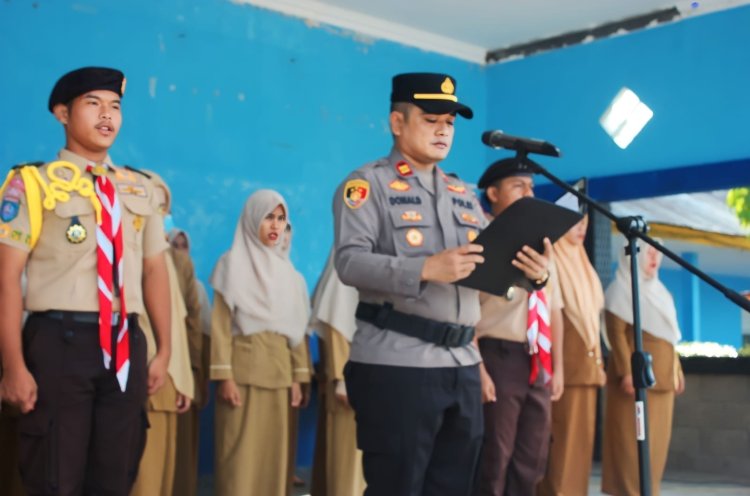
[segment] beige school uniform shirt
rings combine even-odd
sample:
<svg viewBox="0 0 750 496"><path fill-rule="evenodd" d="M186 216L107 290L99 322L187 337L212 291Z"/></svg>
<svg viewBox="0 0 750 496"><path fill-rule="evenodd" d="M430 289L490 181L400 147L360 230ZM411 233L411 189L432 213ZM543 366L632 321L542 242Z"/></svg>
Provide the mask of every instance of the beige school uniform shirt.
<svg viewBox="0 0 750 496"><path fill-rule="evenodd" d="M515 286L513 298L509 300L504 297L497 296L482 292L480 296L481 313L482 317L476 328L478 338L485 338L502 339L515 342L527 342L526 334L528 318L528 293L525 289ZM561 310L563 306L556 267L552 262L549 269L550 275L549 280L543 291L546 297L549 311Z"/></svg>
<svg viewBox="0 0 750 496"><path fill-rule="evenodd" d="M30 227L26 195L21 198L18 215L7 222L0 221L0 243L28 252L27 271L28 285L24 303L25 310L33 312L51 310L98 312L96 223L94 207L89 199L73 191L67 201L58 200L52 210L42 209L43 222L39 239L34 249L30 245ZM107 175L115 185L122 210L122 222L124 249L124 280L127 309L129 313L145 314L142 293L142 277L143 259L155 256L168 248L161 218L154 205L153 188L147 179L138 173L112 165L108 156L104 162L110 165ZM83 178L93 180L93 176L86 171L86 166L93 163L63 148L58 155L59 159L74 164ZM68 240L66 232L76 220L86 229L87 237L76 245ZM49 163L38 167L41 177L47 185L57 181L50 178ZM69 181L73 174L70 170L58 170L57 176ZM119 298L114 298L113 309L119 310Z"/></svg>

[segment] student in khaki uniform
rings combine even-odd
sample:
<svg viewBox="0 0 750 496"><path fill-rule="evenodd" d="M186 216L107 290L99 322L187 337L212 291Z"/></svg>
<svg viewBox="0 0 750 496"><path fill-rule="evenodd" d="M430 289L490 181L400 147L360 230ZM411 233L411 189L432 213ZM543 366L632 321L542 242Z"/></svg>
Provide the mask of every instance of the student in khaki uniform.
<svg viewBox="0 0 750 496"><path fill-rule="evenodd" d="M200 411L208 401L206 357L211 347L205 343L206 337L203 328L202 315L205 306L208 322L205 327L210 334L210 307L207 301L202 303L198 280L196 279L193 263L189 253L190 241L186 232L178 229L171 229L168 238L171 246L170 253L175 263L180 290L187 310L186 325L191 367L195 386L193 399L189 409L177 417L177 435L175 477L173 494L181 496L193 496L197 493L198 479L198 460Z"/></svg>
<svg viewBox="0 0 750 496"><path fill-rule="evenodd" d="M194 392L194 386L189 353L186 325L187 313L185 299L180 287L178 275L171 249L168 249L166 256L170 287L172 353L168 368L168 378L163 388L148 398L147 411L150 426L147 435L147 440L137 479L131 492L131 496L172 496L175 477L178 416L189 410ZM156 205L162 217L166 217L171 212L171 193L167 185L159 175L152 171L143 171L155 188ZM150 323L147 318L142 316L140 322L147 339L149 360L153 358L155 352Z"/></svg>
<svg viewBox="0 0 750 496"><path fill-rule="evenodd" d="M323 470L325 474L325 496L342 496L361 495L364 491L365 485L361 462L363 454L357 448L354 412L349 405L343 372L345 364L349 357L350 343L356 329L355 314L358 298L357 290L341 282L333 266L333 252L331 254L314 292L312 316L310 326L318 332L322 342L326 381L320 386L326 389L322 396L325 400L319 411L325 418L325 426L316 437L316 443L325 443L325 459L315 461L324 465ZM314 471L320 469L314 466Z"/></svg>
<svg viewBox="0 0 750 496"><path fill-rule="evenodd" d="M607 380L602 469L602 492L618 496L634 496L640 494L637 447L634 412L635 392L633 386L630 362L634 349L630 260L623 252L620 257L615 279L606 290L606 325L611 351L607 366ZM647 408L652 494L658 496L667 458L672 429L672 421L675 395L684 392L685 380L674 346L681 338L673 298L657 275L662 256L655 248L641 244L638 256L641 327L643 331L643 349L653 356L653 370L656 381L655 386L647 390Z"/></svg>
<svg viewBox="0 0 750 496"><path fill-rule="evenodd" d="M604 299L600 280L590 261L583 245L588 224L588 216L587 215L553 246L555 263L564 307L562 311L564 340L563 344L564 378L564 395L552 405L552 438L546 474L540 485L539 494L544 496L587 495L595 438L597 391L606 381L601 355L600 328Z"/></svg>
<svg viewBox="0 0 750 496"><path fill-rule="evenodd" d="M304 339L309 313L309 301L303 278L294 268L282 246L288 215L287 205L279 194L270 190L259 190L248 198L237 226L231 248L219 260L210 279L214 291L214 306L212 318L210 378L218 382L215 418L215 493L227 496L250 495L286 496L288 485L290 419L288 406L298 407L302 401L301 383L309 383L308 353Z"/></svg>
<svg viewBox="0 0 750 496"><path fill-rule="evenodd" d="M65 129L66 143L57 160L41 166L20 168L7 180L2 192L3 212L0 227L0 348L5 373L0 384L0 397L20 407L20 467L24 484L29 494L96 494L127 495L134 479L145 440L146 421L143 409L148 393L155 393L164 383L170 356L170 314L167 299L169 284L164 252L167 247L162 222L155 208L153 186L142 176L115 165L107 153L122 125L121 100L126 85L122 72L113 69L89 67L73 71L61 77L51 92L48 107ZM157 354L147 366L145 338L137 319L147 313L155 329ZM20 281L25 267L29 285L23 302ZM30 313L21 334L21 316L24 309Z"/></svg>
<svg viewBox="0 0 750 496"><path fill-rule="evenodd" d="M478 479L478 494L482 496L532 495L544 474L549 446L551 400L559 400L563 390L562 331L562 300L554 267L551 263L552 247L546 238L542 255L526 245L512 263L522 271L528 280L524 286L512 286L505 297L480 293L481 319L477 326L478 344L483 360L481 369L485 432ZM533 196L533 180L526 166L514 158L498 160L487 168L478 184L490 206L492 216L497 216L518 199ZM542 304L536 291L541 291L546 299L546 312L551 333L551 350L546 348L541 340L530 341L527 331L530 321L530 303ZM544 370L545 356L551 352L552 370Z"/></svg>

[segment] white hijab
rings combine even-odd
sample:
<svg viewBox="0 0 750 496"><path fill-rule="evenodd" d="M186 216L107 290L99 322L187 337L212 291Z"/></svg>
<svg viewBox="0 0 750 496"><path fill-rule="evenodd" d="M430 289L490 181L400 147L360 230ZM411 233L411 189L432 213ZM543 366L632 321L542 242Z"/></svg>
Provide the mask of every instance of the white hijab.
<svg viewBox="0 0 750 496"><path fill-rule="evenodd" d="M355 312L359 301L358 292L355 288L345 285L341 281L335 269L333 261L334 254L332 249L322 274L316 286L313 296L313 308L309 327L317 330L321 323L330 326L351 342L356 328Z"/></svg>
<svg viewBox="0 0 750 496"><path fill-rule="evenodd" d="M288 217L288 208L281 194L271 190L259 190L248 198L237 226L231 248L220 257L210 278L210 285L222 295L233 315L234 333L247 335L268 331L279 333L289 338L292 347L297 346L303 339L309 314L309 300L304 279L295 269L288 257L288 250L283 249L283 238L273 247L264 246L259 237L259 231L262 220L280 204Z"/></svg>
<svg viewBox="0 0 750 496"><path fill-rule="evenodd" d="M646 264L646 251L651 247L638 243L640 247L638 257L641 329L674 345L681 339L681 333L678 325L675 304L671 295L658 276L658 269L652 278L646 279L644 272ZM623 250L620 257L614 281L607 288L605 296L606 301L605 308L629 324L633 323L631 280L630 271L630 259Z"/></svg>

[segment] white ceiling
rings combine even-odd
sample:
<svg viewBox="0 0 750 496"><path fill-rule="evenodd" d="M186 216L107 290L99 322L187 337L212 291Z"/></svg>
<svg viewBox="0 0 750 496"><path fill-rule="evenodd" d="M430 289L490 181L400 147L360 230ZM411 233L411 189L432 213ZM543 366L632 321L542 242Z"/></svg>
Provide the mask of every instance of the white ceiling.
<svg viewBox="0 0 750 496"><path fill-rule="evenodd" d="M236 3L247 3L299 17L313 23L323 23L344 28L378 39L386 39L484 64L487 52L494 50L595 27L660 10L676 7L683 18L729 8L750 2L749 0L493 0L231 0Z"/></svg>

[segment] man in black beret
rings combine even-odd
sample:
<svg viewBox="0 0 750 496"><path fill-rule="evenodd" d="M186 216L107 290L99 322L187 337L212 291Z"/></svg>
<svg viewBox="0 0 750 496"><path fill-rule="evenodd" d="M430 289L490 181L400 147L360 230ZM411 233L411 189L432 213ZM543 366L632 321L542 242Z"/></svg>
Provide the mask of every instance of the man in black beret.
<svg viewBox="0 0 750 496"><path fill-rule="evenodd" d="M21 410L18 426L20 432L19 465L26 493L34 495L80 494L129 495L145 440L146 419L143 411L147 395L159 389L165 380L170 353L170 315L168 275L163 251L168 248L160 215L156 210L152 183L139 174L114 165L108 153L122 125L121 101L125 88L125 78L119 70L89 66L66 74L54 85L47 106L64 128L66 141L56 160L47 164L15 167L4 191L0 192L4 204L11 204L2 219L0 241L0 349L4 374L0 382L0 396ZM154 329L158 352L150 364L146 364L146 339L138 324L138 315L147 312ZM22 297L21 274L27 273L26 294ZM21 330L22 311L30 314Z"/></svg>
<svg viewBox="0 0 750 496"><path fill-rule="evenodd" d="M395 145L388 156L354 170L340 186L334 199L335 231L335 267L343 283L358 288L360 300L356 313L357 327L351 343L349 360L344 372L348 397L356 415L358 447L362 450L367 496L465 496L470 495L482 438L479 353L472 343L474 326L480 317L478 291L452 284L469 275L482 260L481 246L471 243L486 223L476 196L464 182L443 172L437 164L446 158L452 145L457 115L470 119L474 113L456 97L456 81L447 74L413 73L393 77L389 123Z"/></svg>
<svg viewBox="0 0 750 496"><path fill-rule="evenodd" d="M559 399L563 390L562 349L562 297L551 257L552 245L545 237L543 254L525 245L512 262L529 279L524 286L512 286L504 297L481 294L481 320L477 325L478 344L483 360L480 368L484 406L484 439L478 479L478 496L497 496L521 494L535 494L537 484L544 475L550 436L550 400ZM533 196L533 173L522 160L514 157L496 161L488 167L478 182L485 201L490 206L490 216L494 218L519 199ZM546 368L550 363L549 358L554 365L554 373ZM535 320L541 314L545 323Z"/></svg>

